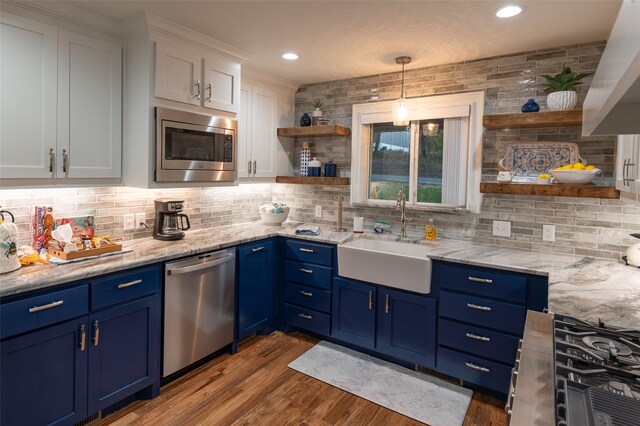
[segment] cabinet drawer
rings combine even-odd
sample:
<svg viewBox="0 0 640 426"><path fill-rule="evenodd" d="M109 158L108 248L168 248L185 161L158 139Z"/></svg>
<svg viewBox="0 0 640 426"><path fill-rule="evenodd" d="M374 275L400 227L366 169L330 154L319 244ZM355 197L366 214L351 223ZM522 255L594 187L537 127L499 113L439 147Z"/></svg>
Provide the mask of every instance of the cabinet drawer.
<svg viewBox="0 0 640 426"><path fill-rule="evenodd" d="M4 338L81 316L88 313L88 285L83 285L76 287L57 291L12 302L6 303L0 306L0 337Z"/></svg>
<svg viewBox="0 0 640 426"><path fill-rule="evenodd" d="M304 329L309 331L329 336L330 332L330 316L313 310L285 303L284 318L286 324Z"/></svg>
<svg viewBox="0 0 640 426"><path fill-rule="evenodd" d="M505 394L508 392L511 373L511 367L487 360L440 347L439 346L437 358L437 370L441 372L461 379L465 381L497 391Z"/></svg>
<svg viewBox="0 0 640 426"><path fill-rule="evenodd" d="M94 280L91 284L91 308L94 310L120 303L158 292L160 289L162 277L160 265L155 265L150 267L138 269Z"/></svg>
<svg viewBox="0 0 640 426"><path fill-rule="evenodd" d="M331 302L331 291L323 290L287 281L285 291L285 300L290 303L328 313L330 312Z"/></svg>
<svg viewBox="0 0 640 426"><path fill-rule="evenodd" d="M526 276L521 275L504 271L499 271L461 265L442 264L440 267L440 284L441 288L467 292L482 296L486 296L524 304L526 301L526 288L527 280Z"/></svg>
<svg viewBox="0 0 640 426"><path fill-rule="evenodd" d="M309 262L330 267L332 264L333 253L334 247L311 243L303 241L288 239L286 242L286 258L304 262Z"/></svg>
<svg viewBox="0 0 640 426"><path fill-rule="evenodd" d="M285 278L288 280L330 290L331 288L331 282L332 268L327 267L287 260L285 266Z"/></svg>
<svg viewBox="0 0 640 426"><path fill-rule="evenodd" d="M458 320L485 327L521 335L523 331L526 313L526 309L522 306L466 295L459 294L442 291L440 294L440 316Z"/></svg>
<svg viewBox="0 0 640 426"><path fill-rule="evenodd" d="M440 319L438 333L439 339L438 343L456 349L472 353L477 355L513 365L515 361L517 348L519 339L516 337L461 323Z"/></svg>

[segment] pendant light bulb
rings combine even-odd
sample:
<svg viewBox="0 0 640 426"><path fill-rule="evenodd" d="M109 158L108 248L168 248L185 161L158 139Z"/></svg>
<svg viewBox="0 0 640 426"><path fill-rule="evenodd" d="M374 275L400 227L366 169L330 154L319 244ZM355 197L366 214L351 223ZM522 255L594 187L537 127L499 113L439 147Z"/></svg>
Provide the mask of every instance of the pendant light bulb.
<svg viewBox="0 0 640 426"><path fill-rule="evenodd" d="M398 126L405 126L409 124L410 114L409 108L406 100L404 94L404 66L411 62L411 57L405 56L401 56L396 58L396 63L402 65L402 71L401 94L400 98L394 102L392 110L393 121L393 125Z"/></svg>

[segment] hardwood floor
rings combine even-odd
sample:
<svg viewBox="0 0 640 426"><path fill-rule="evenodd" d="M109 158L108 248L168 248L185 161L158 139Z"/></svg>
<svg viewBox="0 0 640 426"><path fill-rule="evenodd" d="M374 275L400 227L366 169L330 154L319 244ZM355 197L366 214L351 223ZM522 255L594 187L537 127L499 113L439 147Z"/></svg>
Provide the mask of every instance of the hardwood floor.
<svg viewBox="0 0 640 426"><path fill-rule="evenodd" d="M91 425L148 425L152 426L173 425L392 425L421 425L421 423L288 368L288 364L318 342L307 335L275 333L269 336L252 338L241 345L236 356L223 355L163 387L160 396L152 400L135 402ZM502 402L485 396L474 394L464 422L464 426L479 425L507 425Z"/></svg>

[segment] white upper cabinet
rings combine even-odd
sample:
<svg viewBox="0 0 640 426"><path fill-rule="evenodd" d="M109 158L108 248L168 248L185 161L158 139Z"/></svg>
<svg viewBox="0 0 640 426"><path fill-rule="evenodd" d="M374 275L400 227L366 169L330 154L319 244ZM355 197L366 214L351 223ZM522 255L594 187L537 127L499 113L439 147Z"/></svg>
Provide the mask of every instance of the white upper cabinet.
<svg viewBox="0 0 640 426"><path fill-rule="evenodd" d="M54 176L56 141L57 44L57 29L52 26L7 13L2 13L0 31L1 105L0 130L0 178L50 178Z"/></svg>
<svg viewBox="0 0 640 426"><path fill-rule="evenodd" d="M617 145L616 172L616 181L615 183L616 189L626 193L640 195L640 135L623 135L618 137Z"/></svg>
<svg viewBox="0 0 640 426"><path fill-rule="evenodd" d="M121 47L102 41L61 30L59 34L58 132L58 165L57 176L73 178L119 178L121 174L121 114L122 60Z"/></svg>
<svg viewBox="0 0 640 426"><path fill-rule="evenodd" d="M187 46L179 48L167 45L162 42L156 42L155 81L154 93L156 97L227 112L238 113L240 108L240 64Z"/></svg>
<svg viewBox="0 0 640 426"><path fill-rule="evenodd" d="M277 170L276 157L278 144L277 133L278 122L277 107L277 96L272 92L262 88L254 87L252 91L252 121L251 140L252 176L257 178L274 177L277 175Z"/></svg>

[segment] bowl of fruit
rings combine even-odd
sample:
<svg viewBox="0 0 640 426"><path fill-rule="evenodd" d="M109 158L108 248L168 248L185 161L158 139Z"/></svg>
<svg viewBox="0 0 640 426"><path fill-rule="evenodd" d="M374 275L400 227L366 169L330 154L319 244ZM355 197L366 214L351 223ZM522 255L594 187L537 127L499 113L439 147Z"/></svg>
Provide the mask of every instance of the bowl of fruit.
<svg viewBox="0 0 640 426"><path fill-rule="evenodd" d="M583 184L590 184L601 171L594 166L581 163L574 163L565 165L552 170L551 173L558 183L563 184L572 184L576 185Z"/></svg>

